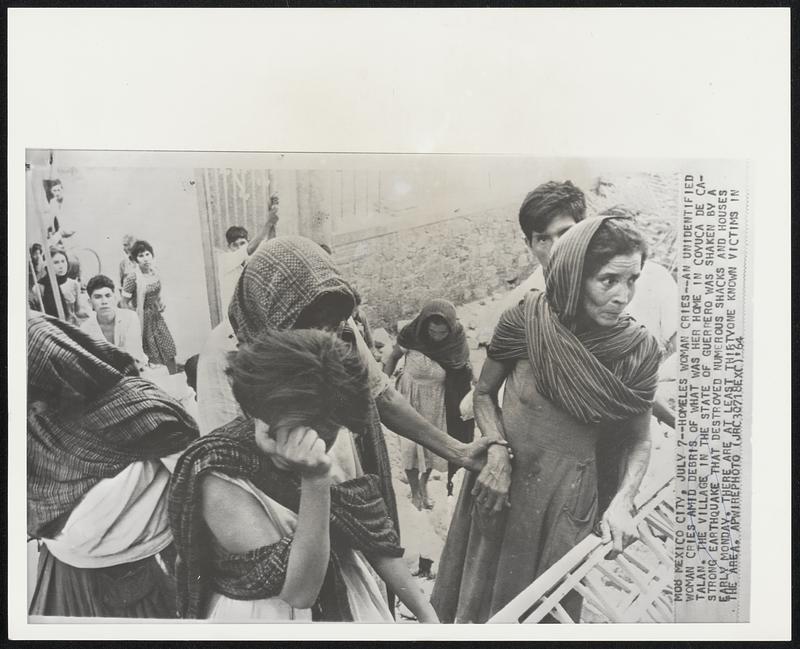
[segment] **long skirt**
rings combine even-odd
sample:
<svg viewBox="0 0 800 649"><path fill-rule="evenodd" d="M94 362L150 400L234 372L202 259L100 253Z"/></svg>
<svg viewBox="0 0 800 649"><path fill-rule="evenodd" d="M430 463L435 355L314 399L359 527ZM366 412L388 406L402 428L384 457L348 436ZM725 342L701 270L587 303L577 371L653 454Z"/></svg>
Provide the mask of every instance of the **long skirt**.
<svg viewBox="0 0 800 649"><path fill-rule="evenodd" d="M73 567L59 560L43 544L40 549L36 585L29 611L30 615L47 616L173 619L177 617L174 581L160 566L155 556L130 563L104 568L90 569Z"/></svg>
<svg viewBox="0 0 800 649"><path fill-rule="evenodd" d="M591 532L597 516L596 430L577 421L539 395L527 362L520 362L507 383L503 411L503 419L508 440L514 450L509 497L511 505L498 514L485 512L470 495L476 479L475 473L465 477L442 554L431 601L442 622L482 623L498 612L559 559ZM579 619L583 600L572 592L562 604L574 621Z"/></svg>

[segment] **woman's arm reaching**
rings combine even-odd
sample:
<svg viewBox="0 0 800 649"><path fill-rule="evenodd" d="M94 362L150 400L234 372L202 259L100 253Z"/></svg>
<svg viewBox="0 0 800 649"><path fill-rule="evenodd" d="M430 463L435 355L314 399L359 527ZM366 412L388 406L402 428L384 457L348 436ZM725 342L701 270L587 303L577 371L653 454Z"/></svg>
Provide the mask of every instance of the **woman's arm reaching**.
<svg viewBox="0 0 800 649"><path fill-rule="evenodd" d="M638 535L633 518L635 512L634 501L649 463L651 446L650 431L651 410L630 420L624 424L624 430L620 431L624 439L620 461L620 472L622 477L618 490L601 519L601 528L604 542L612 541L613 545L613 552L618 553Z"/></svg>
<svg viewBox="0 0 800 649"><path fill-rule="evenodd" d="M473 401L476 424L487 441L492 445L488 447L486 464L481 471L472 492L479 504L487 510L498 512L509 504L507 496L511 481L511 451L507 447L500 409L497 402L497 395L510 370L510 365L488 358L483 365L481 374L474 391Z"/></svg>
<svg viewBox="0 0 800 649"><path fill-rule="evenodd" d="M380 577L408 608L420 623L438 623L439 619L429 600L413 580L407 566L402 558L376 557L370 557L368 560Z"/></svg>

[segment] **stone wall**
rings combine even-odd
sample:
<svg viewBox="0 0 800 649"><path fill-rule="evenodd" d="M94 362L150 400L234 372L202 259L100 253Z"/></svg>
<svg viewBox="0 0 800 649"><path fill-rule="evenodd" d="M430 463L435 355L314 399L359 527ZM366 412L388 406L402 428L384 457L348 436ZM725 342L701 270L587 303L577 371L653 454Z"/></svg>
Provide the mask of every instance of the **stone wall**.
<svg viewBox="0 0 800 649"><path fill-rule="evenodd" d="M517 206L507 205L449 217L410 227L390 229L386 228L339 234L334 237L334 253L337 265L343 274L359 291L366 306L365 310L373 326L393 330L398 320L414 316L427 300L438 297L447 299L457 305L508 290L532 272L534 265L524 245L517 221Z"/></svg>

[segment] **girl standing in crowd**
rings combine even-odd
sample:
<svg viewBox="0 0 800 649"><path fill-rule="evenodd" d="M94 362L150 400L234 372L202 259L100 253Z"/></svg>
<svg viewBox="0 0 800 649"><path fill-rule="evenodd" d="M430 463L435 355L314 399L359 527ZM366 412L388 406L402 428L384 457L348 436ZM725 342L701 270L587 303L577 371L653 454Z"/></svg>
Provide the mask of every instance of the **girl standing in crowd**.
<svg viewBox="0 0 800 649"><path fill-rule="evenodd" d="M35 297L32 305L37 307L40 299L45 313L54 317L58 317L57 298L61 301L65 320L71 324L76 325L88 316L82 308L80 299L81 289L79 282L68 276L69 262L65 252L57 249L51 249L50 254L52 265L59 291L59 296L54 295L49 276L45 273L34 287Z"/></svg>
<svg viewBox="0 0 800 649"><path fill-rule="evenodd" d="M413 582L401 556L397 531L381 489L380 476L363 472L352 431L362 436L374 422L367 372L356 351L336 336L317 330L266 331L253 342L241 345L230 365L234 394L246 414L199 440L179 460L171 490L170 515L181 562L178 572L178 606L182 617L258 621L307 620L374 622L392 622L391 612L367 566L368 562L422 623L437 621L431 605Z"/></svg>
<svg viewBox="0 0 800 649"><path fill-rule="evenodd" d="M151 364L166 365L171 375L177 370L175 361L176 351L175 343L162 314L166 308L161 297L162 286L160 276L155 267L153 247L146 241L140 240L131 245L130 259L136 262L136 269L126 277L122 289L123 306L137 311L142 328L143 348Z"/></svg>
<svg viewBox="0 0 800 649"><path fill-rule="evenodd" d="M465 332L457 317L455 307L447 300L437 299L427 303L417 317L400 331L396 345L385 367L385 372L391 376L399 359L405 354L405 363L398 385L399 391L424 418L439 429L447 430L450 435L462 442L471 442L475 423L462 421L459 410L460 402L470 390L473 378ZM426 488L432 469L443 470L446 463L440 458L413 441L401 437L400 441L404 467L411 490L412 500L417 509L434 507ZM448 477L448 492L452 489L452 472Z"/></svg>
<svg viewBox="0 0 800 649"><path fill-rule="evenodd" d="M506 446L490 445L486 469L465 479L445 546L431 601L443 622L482 623L496 613L591 532L598 519L604 540L613 542L612 550L618 552L636 535L632 505L649 462L650 447L649 428L660 357L658 341L625 313L647 254L645 241L630 219L603 216L573 225L555 244L545 272L546 292L530 291L522 303L505 311L498 324L475 392L474 407L478 427L489 440L508 443L514 450L513 466ZM598 506L598 470L603 468L602 455L623 471L608 507ZM565 611L578 622L583 601L574 590L562 602ZM502 414L497 406L497 391L506 380Z"/></svg>

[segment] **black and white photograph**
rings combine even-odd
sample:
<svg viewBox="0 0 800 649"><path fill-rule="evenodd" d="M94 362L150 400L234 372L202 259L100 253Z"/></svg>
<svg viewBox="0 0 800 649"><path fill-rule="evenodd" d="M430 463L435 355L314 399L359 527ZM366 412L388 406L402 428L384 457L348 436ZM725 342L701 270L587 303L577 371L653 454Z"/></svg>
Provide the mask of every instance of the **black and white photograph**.
<svg viewBox="0 0 800 649"><path fill-rule="evenodd" d="M568 639L736 637L779 637L785 627L764 622L784 612L785 495L774 488L790 458L784 452L783 333L766 334L764 303L780 286L788 208L784 158L767 155L716 110L737 92L736 75L755 80L757 65L742 52L720 59L726 45L781 33L779 12L690 12L605 10L361 10L341 9L13 10L9 112L9 581L10 638L249 639ZM761 129L764 148L785 124L761 104L742 103L742 114ZM764 255L763 217L769 209L776 225L772 254ZM712 30L720 48L699 44L718 18L731 30ZM667 33L689 40L700 54L674 50ZM783 62L783 41L774 39L762 57ZM59 71L47 89L28 83L55 66ZM783 301L772 298L770 325L780 325ZM31 38L50 50L21 56ZM557 49L569 37L584 43L568 53ZM653 46L635 55L624 37ZM698 96L696 109L668 96ZM763 96L781 85L765 75ZM418 45L404 51L401 33Z"/></svg>
<svg viewBox="0 0 800 649"><path fill-rule="evenodd" d="M674 622L676 426L679 369L678 330L679 221L686 175L606 162L499 157L246 155L68 151L29 152L29 379L28 497L30 548L29 615L278 622L283 620L377 622ZM736 556L741 551L736 530L727 529L713 542Z"/></svg>

